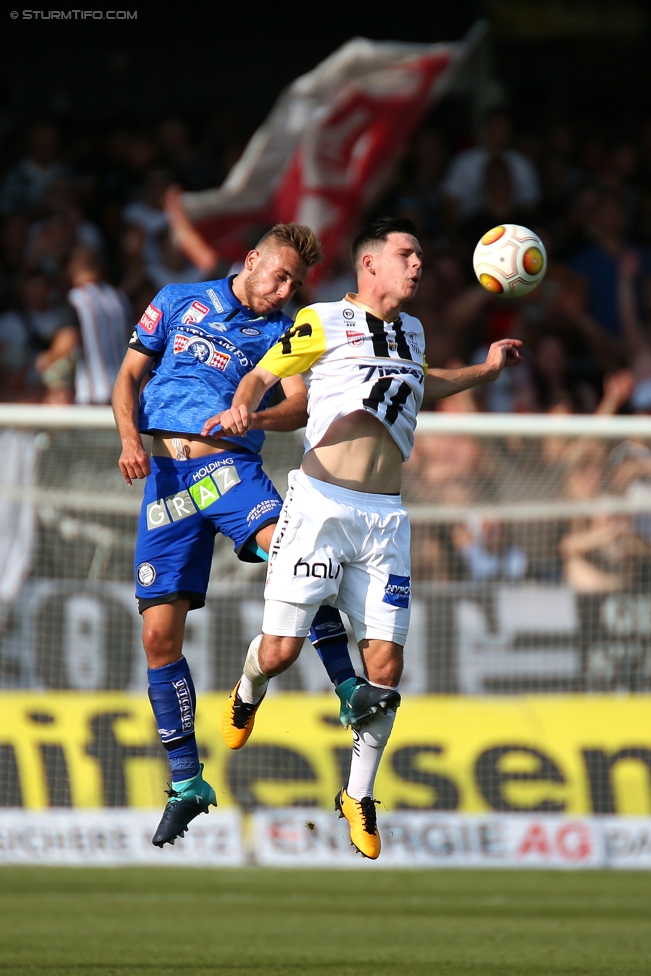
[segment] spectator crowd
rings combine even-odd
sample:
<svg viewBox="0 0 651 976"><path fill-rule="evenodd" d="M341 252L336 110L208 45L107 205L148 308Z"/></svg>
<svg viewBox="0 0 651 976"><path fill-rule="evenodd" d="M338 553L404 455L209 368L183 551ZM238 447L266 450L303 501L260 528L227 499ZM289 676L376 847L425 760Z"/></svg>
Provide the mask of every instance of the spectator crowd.
<svg viewBox="0 0 651 976"><path fill-rule="evenodd" d="M490 342L506 336L523 339L526 360L521 368L505 372L497 383L444 400L436 409L471 412L651 414L651 120L633 118L609 128L579 116L533 129L516 125L505 109L494 108L475 127L448 124L445 113L433 113L414 136L384 193L362 220L387 212L414 220L426 256L419 292L409 308L425 325L429 365L442 367L482 361ZM20 133L9 128L0 139L0 402L107 403L134 322L164 284L205 280L227 274L230 264L191 231L180 206L180 190L204 190L220 184L247 141L232 117L222 112L201 129L182 118L168 118L157 124L70 130L50 120L37 121ZM494 521L446 522L421 533L414 554L416 579L564 579L585 592L625 589L641 566L651 565L651 528L644 519L597 515L573 520L533 541L515 526ZM651 452L632 444L615 459L594 442L579 444L572 454L549 438L532 457L512 443L495 456L472 437L420 437L407 473L407 494L412 502L459 506L485 503L508 472L529 472L510 479L515 493L529 490L532 470L549 496L588 501L612 490L631 497L651 483ZM550 265L543 284L521 300L501 299L479 287L472 270L472 252L481 234L502 222L522 223L536 231L545 243ZM354 287L345 244L326 280L305 287L297 303L336 299ZM552 485L541 476L542 466L556 474Z"/></svg>
<svg viewBox="0 0 651 976"><path fill-rule="evenodd" d="M363 219L381 212L408 216L416 222L426 257L420 290L410 309L426 326L429 363L441 366L480 359L488 343L507 334L524 339L527 364L476 395L458 399L453 409L518 412L647 412L651 405L651 121L638 120L612 133L576 118L537 132L518 130L505 110L493 109L481 121L477 134L457 125L454 135L433 116L419 129L383 197ZM39 121L22 132L8 130L0 144L0 397L3 401L106 402L112 376L132 323L165 283L198 281L229 272L216 251L188 240L175 187L198 191L220 184L246 142L225 115L197 132L182 118L171 118L150 127L108 127L98 135L84 130L71 133L51 121ZM475 243L485 231L504 221L523 223L540 233L549 255L549 271L543 284L523 300L500 299L481 289L473 276L471 259ZM345 246L328 279L299 296L302 303L339 297L352 283Z"/></svg>

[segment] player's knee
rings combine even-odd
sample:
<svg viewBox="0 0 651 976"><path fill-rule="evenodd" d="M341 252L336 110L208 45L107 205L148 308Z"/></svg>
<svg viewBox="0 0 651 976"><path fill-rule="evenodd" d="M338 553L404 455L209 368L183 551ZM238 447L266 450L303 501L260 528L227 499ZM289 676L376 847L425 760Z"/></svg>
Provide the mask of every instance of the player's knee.
<svg viewBox="0 0 651 976"><path fill-rule="evenodd" d="M394 688L398 686L402 676L403 668L403 647L399 644L387 641L372 640L360 642L360 650L365 661L368 677L372 682Z"/></svg>
<svg viewBox="0 0 651 976"><path fill-rule="evenodd" d="M143 625L143 645L147 659L150 668L161 667L174 662L181 657L181 649L177 637L167 629L154 622L145 621Z"/></svg>
<svg viewBox="0 0 651 976"><path fill-rule="evenodd" d="M304 638L286 637L279 637L264 635L258 654L258 658L261 670L266 674L271 675L280 674L292 665L299 656Z"/></svg>

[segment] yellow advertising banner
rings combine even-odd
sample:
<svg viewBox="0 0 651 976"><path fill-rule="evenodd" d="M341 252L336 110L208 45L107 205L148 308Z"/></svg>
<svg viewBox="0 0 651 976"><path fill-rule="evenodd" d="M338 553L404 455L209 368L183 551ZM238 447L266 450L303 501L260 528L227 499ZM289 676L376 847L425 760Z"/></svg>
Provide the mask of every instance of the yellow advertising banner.
<svg viewBox="0 0 651 976"><path fill-rule="evenodd" d="M651 696L412 697L404 699L378 776L376 793L388 810L436 810L472 813L533 811L538 813L650 815L651 811ZM161 807L169 771L146 696L119 693L37 693L7 692L0 694L0 805L38 809L50 807ZM245 808L309 805L331 808L334 795L346 781L352 734L339 726L335 696L297 694L270 695L260 709L252 737L244 749L231 753L221 741L220 720L225 695L212 693L200 696L196 727L205 776L216 788L219 806Z"/></svg>

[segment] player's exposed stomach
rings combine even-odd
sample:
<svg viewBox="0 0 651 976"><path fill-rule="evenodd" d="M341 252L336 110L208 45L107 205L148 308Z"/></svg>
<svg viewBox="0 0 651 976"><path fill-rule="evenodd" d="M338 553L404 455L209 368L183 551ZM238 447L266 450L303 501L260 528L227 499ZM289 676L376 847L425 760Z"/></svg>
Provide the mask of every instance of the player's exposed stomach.
<svg viewBox="0 0 651 976"><path fill-rule="evenodd" d="M378 494L398 494L401 489L402 455L393 438L383 423L365 411L360 410L334 421L323 438L303 459L302 468L310 477L356 491Z"/></svg>
<svg viewBox="0 0 651 976"><path fill-rule="evenodd" d="M217 442L209 438L198 435L190 435L186 433L159 432L154 433L151 452L152 456L159 456L170 457L177 460L196 458L225 451L229 452L241 450L246 451L245 447L240 447L230 441Z"/></svg>

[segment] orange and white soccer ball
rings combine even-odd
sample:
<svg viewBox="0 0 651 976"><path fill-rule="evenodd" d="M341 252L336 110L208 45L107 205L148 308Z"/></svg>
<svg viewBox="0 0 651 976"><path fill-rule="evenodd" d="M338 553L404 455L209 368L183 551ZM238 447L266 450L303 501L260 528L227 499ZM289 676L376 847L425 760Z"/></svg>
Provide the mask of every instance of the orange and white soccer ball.
<svg viewBox="0 0 651 976"><path fill-rule="evenodd" d="M475 249L473 257L473 266L477 277L482 286L492 293L506 297L514 297L527 294L541 282L547 270L547 258L544 246L537 235L525 227L513 224L504 224L495 227L483 235Z"/></svg>

